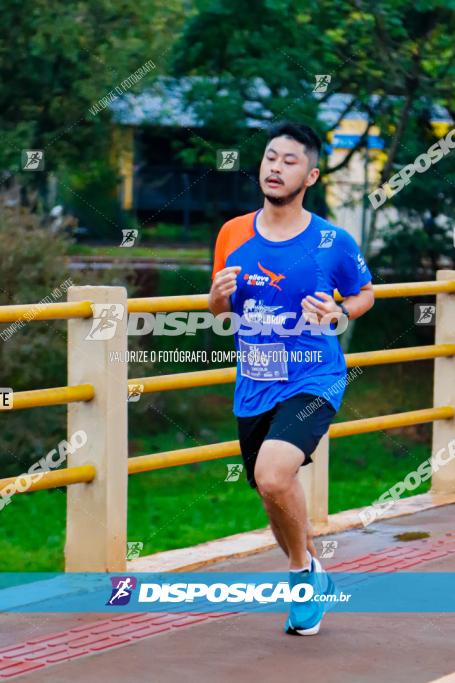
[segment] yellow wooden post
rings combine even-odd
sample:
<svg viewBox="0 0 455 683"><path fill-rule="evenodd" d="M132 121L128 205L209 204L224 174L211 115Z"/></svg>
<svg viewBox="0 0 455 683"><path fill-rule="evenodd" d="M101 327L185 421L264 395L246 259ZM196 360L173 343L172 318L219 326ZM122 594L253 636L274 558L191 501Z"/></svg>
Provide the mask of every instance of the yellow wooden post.
<svg viewBox="0 0 455 683"><path fill-rule="evenodd" d="M307 510L310 520L314 523L326 522L328 518L329 465L329 437L327 432L321 439L316 449L312 455L313 462L309 465L300 468L299 474L299 478L304 489L307 505Z"/></svg>
<svg viewBox="0 0 455 683"><path fill-rule="evenodd" d="M444 420L439 420L433 423L432 459L432 491L436 493L444 493L455 492L455 417ZM455 406L455 357L437 357L434 362L434 407L445 405ZM436 298L436 319L435 344L455 343L455 295L450 293L439 293ZM437 279L442 281L455 280L455 270L439 270L437 274Z"/></svg>
<svg viewBox="0 0 455 683"><path fill-rule="evenodd" d="M68 467L90 464L96 468L96 475L92 482L76 484L68 487L65 557L65 570L69 572L103 571L126 571L127 489L128 466L127 401L127 363L110 362L111 353L118 352L125 357L127 349L127 293L124 287L99 287L84 286L70 288L67 295L70 301L88 300L94 303L94 318L70 320L68 327L68 385L90 383L94 388L94 398L90 401L68 404L68 442L76 432L85 433L88 441L68 458Z"/></svg>

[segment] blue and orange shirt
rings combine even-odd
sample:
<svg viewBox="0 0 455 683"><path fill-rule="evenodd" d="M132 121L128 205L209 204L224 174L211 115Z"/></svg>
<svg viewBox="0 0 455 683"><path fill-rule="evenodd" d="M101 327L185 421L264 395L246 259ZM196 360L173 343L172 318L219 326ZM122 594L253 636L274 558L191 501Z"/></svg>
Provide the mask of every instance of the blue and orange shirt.
<svg viewBox="0 0 455 683"><path fill-rule="evenodd" d="M284 241L270 241L258 232L256 222L260 210L229 220L222 226L216 241L212 279L219 270L229 266L240 266L241 270L237 276L237 289L231 297L231 309L244 321L234 336L238 359L233 411L239 417L253 416L271 409L278 403L300 392L304 392L326 398L338 411L345 388L346 364L337 334L318 333L317 326L303 323L301 302L304 297L320 291L333 295L336 288L343 297L358 294L362 286L371 281L371 274L353 237L346 231L313 214L307 228L292 238Z"/></svg>

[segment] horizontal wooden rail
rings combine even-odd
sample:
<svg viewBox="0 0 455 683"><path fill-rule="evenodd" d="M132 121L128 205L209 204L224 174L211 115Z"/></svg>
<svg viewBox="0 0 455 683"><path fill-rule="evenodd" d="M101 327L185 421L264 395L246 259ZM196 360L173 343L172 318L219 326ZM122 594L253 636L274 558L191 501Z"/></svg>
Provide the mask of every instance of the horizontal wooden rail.
<svg viewBox="0 0 455 683"><path fill-rule="evenodd" d="M401 427L447 419L452 419L455 415L455 406L443 406L432 408L417 410L394 414L361 419L332 424L329 429L329 434L330 438L336 438Z"/></svg>
<svg viewBox="0 0 455 683"><path fill-rule="evenodd" d="M208 306L208 294L198 295L128 299L128 311L137 313L144 312L169 312L199 310L206 310ZM446 281L433 281L410 283L397 283L378 285L373 285L375 298L392 298L431 295L439 293L455 293L455 279ZM336 289L334 298L339 301L343 298Z"/></svg>
<svg viewBox="0 0 455 683"><path fill-rule="evenodd" d="M141 378L127 380L129 385L140 384L144 386L143 393L148 393L187 388L220 384L235 382L236 374L236 367L230 367L211 370L204 370Z"/></svg>
<svg viewBox="0 0 455 683"><path fill-rule="evenodd" d="M42 389L18 392L14 392L13 404L13 408L7 409L0 407L0 412L8 412L11 410L19 410L29 408L56 405L61 405L81 401L88 401L94 398L95 392L93 385L89 384Z"/></svg>
<svg viewBox="0 0 455 683"><path fill-rule="evenodd" d="M130 474L207 461L232 456L240 455L240 445L238 440L175 450L166 452L129 458L128 463L128 473ZM336 438L369 432L376 431L452 418L455 414L455 408L451 406L438 407L358 420L333 424L329 427L329 438Z"/></svg>
<svg viewBox="0 0 455 683"><path fill-rule="evenodd" d="M93 465L87 464L79 466L60 469L58 470L45 472L40 480L31 483L28 489L24 491L17 490L17 493L26 493L41 490L43 490L80 483L87 483L92 481L96 475L96 469ZM9 484L13 483L19 478L23 481L28 479L32 476L36 476L36 472L32 475L26 474L0 479L0 490Z"/></svg>
<svg viewBox="0 0 455 683"><path fill-rule="evenodd" d="M10 323L22 321L25 323L37 320L72 319L73 318L88 318L92 317L92 309L90 300L81 302L67 302L43 304L38 303L34 304L14 305L0 306L0 323Z"/></svg>
<svg viewBox="0 0 455 683"><path fill-rule="evenodd" d="M143 393L147 393L235 382L236 374L236 367L204 370L132 379L128 380L130 385L139 384L143 385ZM455 344L441 344L416 347L382 350L349 354L345 355L347 367L357 367L378 365L453 356L455 355Z"/></svg>
<svg viewBox="0 0 455 683"><path fill-rule="evenodd" d="M208 461L231 456L236 456L240 454L240 447L238 439L231 441L186 448L149 455L138 456L128 459L128 474L134 474L159 469L164 469L170 467Z"/></svg>
<svg viewBox="0 0 455 683"><path fill-rule="evenodd" d="M81 302L67 302L43 304L39 303L31 304L0 306L0 324L23 321L83 318L92 318L92 305L90 301ZM152 312L167 312L201 310L208 310L208 294L137 298L128 299L128 313ZM372 285L376 298L393 298L432 295L440 293L455 293L455 280L443 280L439 281L433 281ZM335 300L342 300L341 294L335 290Z"/></svg>
<svg viewBox="0 0 455 683"><path fill-rule="evenodd" d="M134 474L177 466L191 464L240 455L240 445L238 440L231 441L173 450L160 453L133 457L128 459L128 474ZM337 438L377 431L453 418L455 414L455 407L451 406L437 407L363 419L332 424L329 429L329 438ZM26 492L91 481L96 473L95 468L91 465L78 466L46 473L41 480L30 486ZM11 477L6 479L0 479L0 489L18 478Z"/></svg>
<svg viewBox="0 0 455 683"><path fill-rule="evenodd" d="M430 281L405 283L396 283L377 285L373 285L375 298L395 298L432 295L443 293L455 293L455 280Z"/></svg>
<svg viewBox="0 0 455 683"><path fill-rule="evenodd" d="M436 344L432 345L400 348L396 349L378 350L366 352L350 353L345 356L347 367L359 367L407 362L430 359L441 357L449 357L455 355L455 344Z"/></svg>
<svg viewBox="0 0 455 683"><path fill-rule="evenodd" d="M205 370L133 379L127 380L130 386L139 384L143 385L143 393L149 393L235 382L236 374L236 367ZM432 345L347 354L345 357L348 368L378 365L453 356L455 355L455 344ZM94 387L88 384L62 387L19 392L14 392L14 402L12 410L63 404L81 401L88 401L94 398ZM8 410L0 407L0 413Z"/></svg>
<svg viewBox="0 0 455 683"><path fill-rule="evenodd" d="M128 299L128 312L133 313L150 312L148 313L163 312L190 311L195 310L208 310L208 294L201 294L199 295L192 295L170 296L156 297L136 298Z"/></svg>

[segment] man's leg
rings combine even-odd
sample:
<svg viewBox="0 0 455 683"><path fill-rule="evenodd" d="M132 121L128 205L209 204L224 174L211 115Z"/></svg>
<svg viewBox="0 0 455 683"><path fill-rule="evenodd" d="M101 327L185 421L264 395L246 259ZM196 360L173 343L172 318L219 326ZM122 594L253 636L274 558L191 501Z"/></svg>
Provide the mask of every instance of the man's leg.
<svg viewBox="0 0 455 683"><path fill-rule="evenodd" d="M308 525L305 498L303 489L298 478L298 473L304 458L303 452L295 446L287 442L273 439L268 439L263 442L257 457L254 473L255 480L271 523L272 531L278 531L277 541L288 555L290 569L299 569L308 564L307 553L307 529Z"/></svg>
<svg viewBox="0 0 455 683"><path fill-rule="evenodd" d="M267 513L269 519L269 523L273 534L278 544L285 554L289 557L289 553L285 539L278 526L269 512L268 506L264 497L260 493L259 489L256 489L261 497L264 507Z"/></svg>
<svg viewBox="0 0 455 683"><path fill-rule="evenodd" d="M268 512L266 502L262 496L260 490L256 489L261 498L269 517L269 523L273 534L278 544L286 555L289 556L289 552L285 540L273 518ZM306 541L307 549L313 557L317 557L317 551L313 541L313 530L308 518L307 520Z"/></svg>
<svg viewBox="0 0 455 683"><path fill-rule="evenodd" d="M313 557L317 557L318 554L313 540L313 528L307 516L307 520L306 541L307 549Z"/></svg>

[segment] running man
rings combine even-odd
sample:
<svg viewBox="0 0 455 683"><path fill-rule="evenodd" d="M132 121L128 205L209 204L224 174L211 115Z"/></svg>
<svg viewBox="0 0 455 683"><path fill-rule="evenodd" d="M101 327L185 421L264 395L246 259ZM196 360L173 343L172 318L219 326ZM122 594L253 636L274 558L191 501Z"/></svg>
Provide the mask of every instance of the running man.
<svg viewBox="0 0 455 683"><path fill-rule="evenodd" d="M127 597L130 593L133 587L131 583L131 580L128 576L125 580L121 580L117 586L117 591L112 597L109 601L109 604L112 604L120 598L123 597Z"/></svg>
<svg viewBox="0 0 455 683"><path fill-rule="evenodd" d="M322 142L310 127L283 121L270 130L260 169L260 184L264 199L263 208L228 221L221 228L216 242L209 307L214 315L233 311L244 321L234 337L238 358L233 411L237 418L239 439L248 482L260 495L277 542L288 557L291 585L311 582L317 592L329 592L334 586L318 560L310 537L304 493L298 477L299 468L312 462L311 455L339 409L345 388L346 364L336 332L336 325L358 318L375 304L370 272L355 241L349 233L303 208L302 204L306 190L317 182L320 172L317 166ZM292 634L311 635L318 632L324 609L320 603L292 603L285 631ZM335 288L342 295L343 303L338 305L333 298Z"/></svg>

